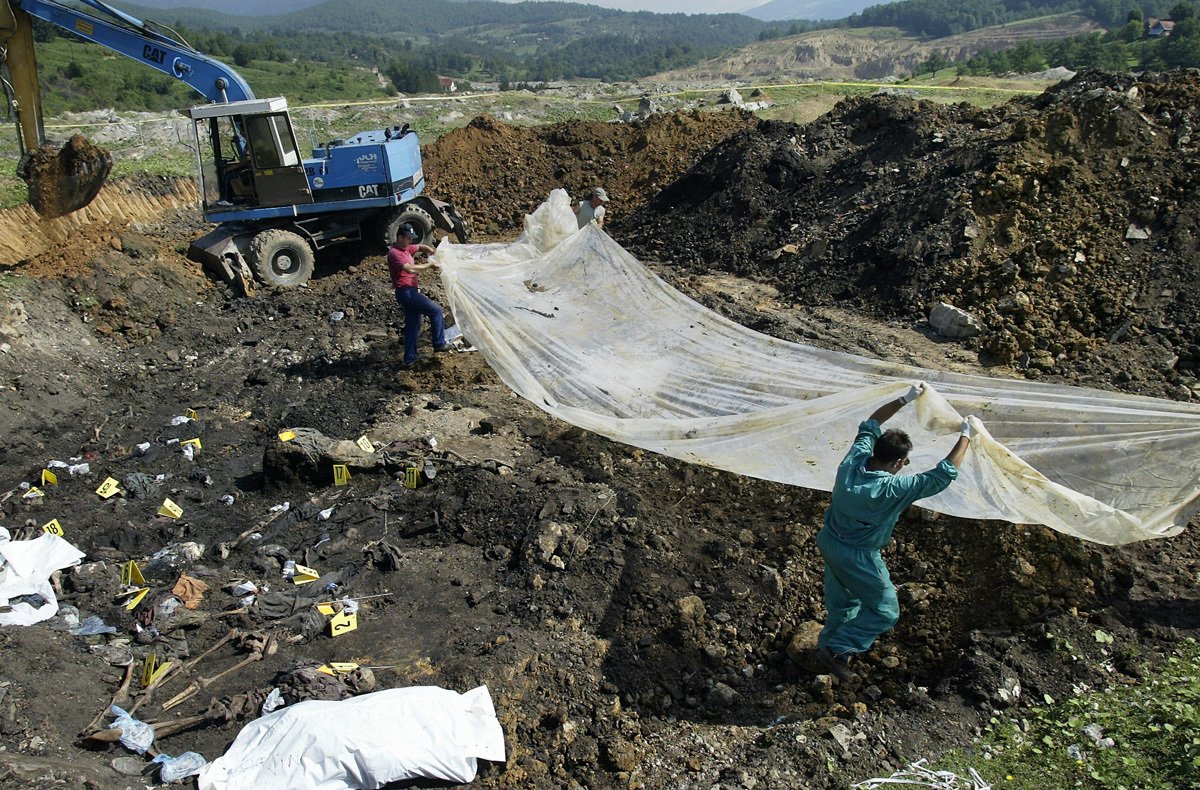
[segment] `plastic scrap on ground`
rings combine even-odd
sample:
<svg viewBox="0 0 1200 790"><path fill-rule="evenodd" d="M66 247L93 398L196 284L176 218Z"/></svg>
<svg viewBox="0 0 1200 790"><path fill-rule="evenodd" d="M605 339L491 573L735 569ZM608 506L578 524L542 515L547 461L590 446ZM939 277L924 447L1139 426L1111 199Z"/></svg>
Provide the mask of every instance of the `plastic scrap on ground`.
<svg viewBox="0 0 1200 790"><path fill-rule="evenodd" d="M110 710L114 717L114 721L109 725L109 729L121 729L120 743L127 748L139 754L143 754L152 746L155 736L154 726L136 719L122 708L116 705L112 705Z"/></svg>
<svg viewBox="0 0 1200 790"><path fill-rule="evenodd" d="M341 701L304 701L267 714L243 727L227 752L204 768L199 775L199 790L233 790L252 786L257 790L290 790L301 787L317 790L340 790L378 788L391 782L427 778L462 783L474 781L478 759L505 762L504 736L486 685L462 694L433 686L381 690Z"/></svg>
<svg viewBox="0 0 1200 790"><path fill-rule="evenodd" d="M1176 535L1200 507L1200 407L1185 403L1061 385L949 373L813 348L757 333L709 310L666 284L594 224L578 230L566 193L557 189L527 220L517 242L473 245L442 243L436 255L454 316L508 387L555 417L612 439L687 461L763 479L828 491L858 424L878 406L904 393L914 381L928 382L926 394L887 423L909 433L914 443L911 471L931 468L950 450L964 415L974 415L975 436L957 483L920 506L961 517L1045 525L1064 533L1107 545Z"/></svg>
<svg viewBox="0 0 1200 790"><path fill-rule="evenodd" d="M4 561L0 573L0 625L30 625L52 618L58 611L57 597L49 580L53 572L78 564L85 555L61 537L47 532L32 540L0 540L0 557Z"/></svg>
<svg viewBox="0 0 1200 790"><path fill-rule="evenodd" d="M188 777L196 775L207 765L207 760L201 755L195 752L188 751L174 757L164 754L156 755L151 762L160 764L159 773L160 780L165 783L177 783Z"/></svg>
<svg viewBox="0 0 1200 790"><path fill-rule="evenodd" d="M933 788L937 790L991 790L992 785L984 780L974 768L969 769L969 777L961 778L952 772L944 770L935 771L925 767L926 760L922 759L910 765L908 769L899 771L887 778L875 778L855 783L851 787L855 789L869 790L890 785L901 785Z"/></svg>

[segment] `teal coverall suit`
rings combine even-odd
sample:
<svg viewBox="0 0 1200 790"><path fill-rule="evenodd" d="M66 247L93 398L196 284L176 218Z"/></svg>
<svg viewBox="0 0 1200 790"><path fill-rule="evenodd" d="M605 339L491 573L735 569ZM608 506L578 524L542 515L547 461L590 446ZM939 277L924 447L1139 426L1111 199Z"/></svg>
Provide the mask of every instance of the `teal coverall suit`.
<svg viewBox="0 0 1200 790"><path fill-rule="evenodd" d="M827 620L818 640L818 647L826 647L835 655L861 653L869 650L877 637L891 629L899 619L899 603L888 570L881 557L881 550L889 541L900 514L915 501L935 495L946 489L958 475L956 467L947 460L941 460L935 468L918 474L899 476L886 471L868 471L865 467L882 432L878 420L866 420L860 424L854 444L839 465L832 494L817 541L825 562L824 583Z"/></svg>

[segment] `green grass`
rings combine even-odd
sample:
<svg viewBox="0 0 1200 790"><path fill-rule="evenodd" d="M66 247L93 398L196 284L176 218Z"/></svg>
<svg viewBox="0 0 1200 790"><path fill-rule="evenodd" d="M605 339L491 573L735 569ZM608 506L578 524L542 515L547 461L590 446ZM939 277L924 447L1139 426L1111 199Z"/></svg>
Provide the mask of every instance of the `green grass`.
<svg viewBox="0 0 1200 790"><path fill-rule="evenodd" d="M205 98L184 83L106 48L92 43L55 39L37 45L38 70L42 86L44 112L48 117L113 105L119 110L164 111L205 103ZM373 72L360 67L309 62L252 61L248 66L236 68L258 97L285 96L293 103L380 98L390 95Z"/></svg>
<svg viewBox="0 0 1200 790"><path fill-rule="evenodd" d="M933 766L965 775L967 766L973 767L995 787L1016 790L1042 790L1046 788L1085 788L1099 790L1168 790L1200 786L1200 649L1194 639L1182 641L1174 653L1147 670L1142 681L1134 685L1118 685L1102 690L1082 690L1073 698L1060 702L1049 699L1018 720L994 717L975 754L954 753ZM1089 728L1113 743L1100 745L1084 728ZM1098 630L1096 640L1111 642L1112 637Z"/></svg>
<svg viewBox="0 0 1200 790"><path fill-rule="evenodd" d="M146 174L156 176L195 176L196 161L191 151L180 146L178 151L174 150L160 152L138 159L123 158L114 154L114 165L110 178L120 178L138 174Z"/></svg>

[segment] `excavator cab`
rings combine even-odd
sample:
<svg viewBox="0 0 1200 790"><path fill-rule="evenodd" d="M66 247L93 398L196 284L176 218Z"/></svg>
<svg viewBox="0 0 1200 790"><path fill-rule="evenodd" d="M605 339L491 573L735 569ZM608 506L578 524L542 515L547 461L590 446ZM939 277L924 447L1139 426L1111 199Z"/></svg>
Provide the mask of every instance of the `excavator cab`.
<svg viewBox="0 0 1200 790"><path fill-rule="evenodd" d="M186 112L192 118L200 161L205 213L210 216L311 203L313 199L284 98L246 100L193 107Z"/></svg>
<svg viewBox="0 0 1200 790"><path fill-rule="evenodd" d="M15 112L22 152L17 173L29 186L29 203L41 215L50 218L63 216L86 206L101 190L112 168L113 160L107 151L90 143L81 135L75 135L60 149L46 141L30 16L7 0L0 0L0 64L3 68L3 82L10 110Z"/></svg>

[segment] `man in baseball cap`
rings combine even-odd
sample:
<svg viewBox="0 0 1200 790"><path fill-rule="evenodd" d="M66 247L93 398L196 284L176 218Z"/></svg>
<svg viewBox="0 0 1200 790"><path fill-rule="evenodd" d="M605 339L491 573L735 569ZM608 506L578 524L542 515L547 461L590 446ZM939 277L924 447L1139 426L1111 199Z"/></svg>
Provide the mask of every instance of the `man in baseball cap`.
<svg viewBox="0 0 1200 790"><path fill-rule="evenodd" d="M582 228L591 222L603 228L605 212L604 205L609 199L604 187L597 187L592 190L588 199L579 202L574 211L577 217L578 227Z"/></svg>

